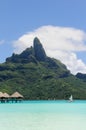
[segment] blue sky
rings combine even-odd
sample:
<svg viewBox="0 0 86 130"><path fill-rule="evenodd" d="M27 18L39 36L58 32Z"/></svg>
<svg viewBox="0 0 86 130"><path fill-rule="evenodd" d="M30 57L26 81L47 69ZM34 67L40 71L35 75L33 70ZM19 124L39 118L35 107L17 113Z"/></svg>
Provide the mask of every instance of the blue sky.
<svg viewBox="0 0 86 130"><path fill-rule="evenodd" d="M18 41L18 39L22 37L25 34L29 32L33 32L39 28L50 25L54 27L61 27L77 29L83 31L85 34L86 32L86 0L0 0L0 61L1 63L5 61L6 57L12 56L11 55L15 49L13 45L13 41ZM71 54L72 56L72 53L76 54L77 58L77 59L82 60L85 66L86 64L86 60L85 56L86 54L86 50L82 51L83 50L77 51L73 50ZM86 43L84 39L84 41L84 46ZM80 67L81 66L77 67L80 68ZM65 63L64 60L63 62ZM85 70L85 67L84 68Z"/></svg>

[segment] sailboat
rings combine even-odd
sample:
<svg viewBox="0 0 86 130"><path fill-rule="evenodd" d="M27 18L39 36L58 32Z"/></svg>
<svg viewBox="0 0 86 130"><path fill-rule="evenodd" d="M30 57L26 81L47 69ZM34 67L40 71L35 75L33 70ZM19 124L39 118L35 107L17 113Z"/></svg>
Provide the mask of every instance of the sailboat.
<svg viewBox="0 0 86 130"><path fill-rule="evenodd" d="M73 102L73 97L72 94L69 98L69 102Z"/></svg>

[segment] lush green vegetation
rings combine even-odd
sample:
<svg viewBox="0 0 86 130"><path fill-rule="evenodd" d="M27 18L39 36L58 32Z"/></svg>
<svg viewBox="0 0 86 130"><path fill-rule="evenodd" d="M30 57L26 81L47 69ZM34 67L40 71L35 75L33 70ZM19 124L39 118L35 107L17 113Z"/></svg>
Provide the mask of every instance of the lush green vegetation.
<svg viewBox="0 0 86 130"><path fill-rule="evenodd" d="M38 51L44 54L38 54L38 52L37 53L37 55L35 55L36 52L34 52L34 47L28 48L19 55L15 54L14 54L9 58L7 58L5 63L1 64L0 65L0 91L9 93L10 94L11 94L16 91L17 91L24 95L25 98L28 99L34 100L35 99L68 99L68 98L72 93L75 99L86 99L86 83L84 79L84 81L78 77L75 76L71 74L69 70L67 70L66 66L63 64L58 60L47 57L41 45L41 49L43 52ZM38 58L35 56L38 56L40 55L40 57ZM41 61L41 55L42 55L42 59ZM37 38L36 41L37 43ZM40 50L40 47L39 48Z"/></svg>

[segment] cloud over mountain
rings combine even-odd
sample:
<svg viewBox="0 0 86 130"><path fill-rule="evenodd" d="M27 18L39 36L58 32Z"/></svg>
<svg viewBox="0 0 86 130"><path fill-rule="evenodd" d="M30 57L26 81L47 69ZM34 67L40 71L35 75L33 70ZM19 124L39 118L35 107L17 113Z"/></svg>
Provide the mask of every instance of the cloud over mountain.
<svg viewBox="0 0 86 130"><path fill-rule="evenodd" d="M19 53L25 49L33 44L33 41L34 37L38 37L43 45L45 49L48 56L53 57L62 61L73 74L76 74L78 72L86 73L86 65L82 60L77 58L76 52L81 51L86 51L86 47L85 43L86 39L86 33L84 31L73 28L64 27L52 26L43 26L31 32L29 32L20 37L18 40L14 41L13 46L14 44L14 51L15 53Z"/></svg>

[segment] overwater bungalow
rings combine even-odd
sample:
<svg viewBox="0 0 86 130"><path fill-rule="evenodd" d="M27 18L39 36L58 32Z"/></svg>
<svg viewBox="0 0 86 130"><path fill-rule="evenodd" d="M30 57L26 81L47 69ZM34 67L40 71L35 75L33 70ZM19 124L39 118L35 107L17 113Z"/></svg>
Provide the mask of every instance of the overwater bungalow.
<svg viewBox="0 0 86 130"><path fill-rule="evenodd" d="M10 97L9 94L0 92L0 101L3 102L3 103L8 101Z"/></svg>
<svg viewBox="0 0 86 130"><path fill-rule="evenodd" d="M13 93L11 96L7 93L5 92L6 93L0 92L0 101L1 103L5 103L10 101L15 102L22 101L24 97L22 96L24 95L22 95L18 92Z"/></svg>
<svg viewBox="0 0 86 130"><path fill-rule="evenodd" d="M16 92L14 93L9 97L13 100L12 101L18 102L16 101L22 101L23 97L24 99L23 95L22 95L18 92Z"/></svg>

